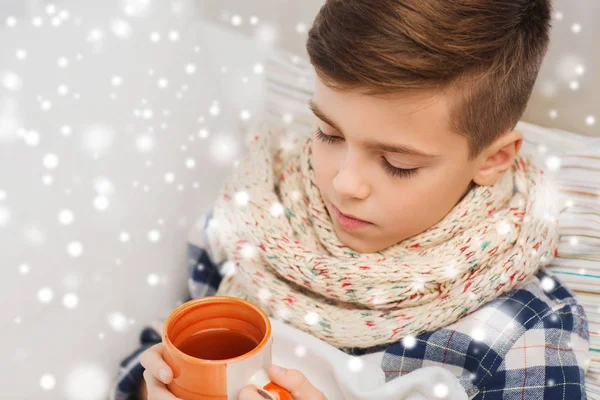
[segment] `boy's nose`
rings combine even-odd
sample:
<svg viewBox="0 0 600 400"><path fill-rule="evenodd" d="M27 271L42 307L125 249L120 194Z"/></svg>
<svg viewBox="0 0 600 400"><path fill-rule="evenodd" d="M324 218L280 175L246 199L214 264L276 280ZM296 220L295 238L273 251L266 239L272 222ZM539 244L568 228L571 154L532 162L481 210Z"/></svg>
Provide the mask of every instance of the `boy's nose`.
<svg viewBox="0 0 600 400"><path fill-rule="evenodd" d="M360 171L350 165L346 164L339 169L338 173L334 179L333 182L334 189L340 197L360 199L366 199L369 195L371 190L367 182L363 178Z"/></svg>

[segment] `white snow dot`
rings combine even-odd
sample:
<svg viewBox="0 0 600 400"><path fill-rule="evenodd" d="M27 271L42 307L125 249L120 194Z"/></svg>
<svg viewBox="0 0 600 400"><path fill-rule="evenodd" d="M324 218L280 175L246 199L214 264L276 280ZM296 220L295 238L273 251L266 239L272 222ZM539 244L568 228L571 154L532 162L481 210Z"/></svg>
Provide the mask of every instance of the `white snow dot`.
<svg viewBox="0 0 600 400"><path fill-rule="evenodd" d="M67 246L67 251L69 255L75 258L81 256L81 255L83 251L83 247L81 243L76 241L72 242L70 242Z"/></svg>
<svg viewBox="0 0 600 400"><path fill-rule="evenodd" d="M235 201L236 201L238 205L242 206L247 205L248 202L250 198L248 193L244 191L240 191L235 193Z"/></svg>
<svg viewBox="0 0 600 400"><path fill-rule="evenodd" d="M122 39L126 39L132 36L132 29L130 24L126 20L120 19L111 21L111 29L113 33L116 36Z"/></svg>
<svg viewBox="0 0 600 400"><path fill-rule="evenodd" d="M43 159L43 165L48 169L55 169L58 165L59 161L58 157L54 154L50 153L50 154L45 155Z"/></svg>
<svg viewBox="0 0 600 400"><path fill-rule="evenodd" d="M554 171L558 170L561 166L561 158L557 156L550 156L546 158L545 163L548 168L553 171Z"/></svg>
<svg viewBox="0 0 600 400"><path fill-rule="evenodd" d="M174 182L175 178L175 177L174 173L170 172L169 172L165 174L164 178L165 182L170 183Z"/></svg>
<svg viewBox="0 0 600 400"><path fill-rule="evenodd" d="M479 328L475 328L472 332L471 335L474 340L480 342L484 340L485 338L485 333L483 329Z"/></svg>
<svg viewBox="0 0 600 400"><path fill-rule="evenodd" d="M116 87L118 87L122 85L123 81L122 77L120 76L113 76L111 79L111 84Z"/></svg>
<svg viewBox="0 0 600 400"><path fill-rule="evenodd" d="M270 24L264 23L256 29L255 34L256 38L261 42L267 44L271 44L277 41L279 35L276 27Z"/></svg>
<svg viewBox="0 0 600 400"><path fill-rule="evenodd" d="M150 36L150 39L151 41L156 43L156 42L160 41L160 33L156 32L152 32Z"/></svg>
<svg viewBox="0 0 600 400"><path fill-rule="evenodd" d="M158 87L162 89L167 88L168 86L168 80L165 78L160 78L157 83Z"/></svg>
<svg viewBox="0 0 600 400"><path fill-rule="evenodd" d="M127 321L127 319L122 313L118 312L112 312L107 317L109 325L116 331L118 332L122 332L126 330L128 326Z"/></svg>
<svg viewBox="0 0 600 400"><path fill-rule="evenodd" d="M298 345L295 349L295 355L298 357L302 357L306 356L307 352L307 350L304 346Z"/></svg>
<svg viewBox="0 0 600 400"><path fill-rule="evenodd" d="M3 206L0 206L0 226L2 226L7 225L10 219L10 213L9 209Z"/></svg>
<svg viewBox="0 0 600 400"><path fill-rule="evenodd" d="M68 136L71 135L72 131L72 128L70 126L66 125L63 125L60 130L62 135L64 136Z"/></svg>
<svg viewBox="0 0 600 400"><path fill-rule="evenodd" d="M110 380L108 372L99 366L91 364L86 364L75 367L65 378L65 386L66 400L99 400L104 399L109 390Z"/></svg>
<svg viewBox="0 0 600 400"><path fill-rule="evenodd" d="M577 246L579 243L579 239L576 237L571 237L569 240L570 245L575 246Z"/></svg>
<svg viewBox="0 0 600 400"><path fill-rule="evenodd" d="M106 210L109 206L110 202L108 198L108 197L100 195L101 196L96 196L94 200L94 206L97 210L102 211Z"/></svg>
<svg viewBox="0 0 600 400"><path fill-rule="evenodd" d="M242 22L242 20L241 16L236 14L237 15L233 15L231 19L231 24L234 26L240 26Z"/></svg>
<svg viewBox="0 0 600 400"><path fill-rule="evenodd" d="M575 73L578 75L583 75L585 72L585 66L580 64L575 67Z"/></svg>
<svg viewBox="0 0 600 400"><path fill-rule="evenodd" d="M242 110L240 114L240 118L243 120L249 120L251 118L251 114L249 110Z"/></svg>
<svg viewBox="0 0 600 400"><path fill-rule="evenodd" d="M572 199L568 199L565 201L565 205L568 209L569 208L573 207L575 203L574 202Z"/></svg>
<svg viewBox="0 0 600 400"><path fill-rule="evenodd" d="M405 348L410 349L414 348L415 347L417 343L416 338L412 335L407 335L402 339L402 343Z"/></svg>
<svg viewBox="0 0 600 400"><path fill-rule="evenodd" d="M258 292L258 296L261 301L268 301L272 296L271 292L267 289L265 288L261 288Z"/></svg>
<svg viewBox="0 0 600 400"><path fill-rule="evenodd" d="M309 325L313 325L319 322L320 317L319 316L316 312L310 311L312 312L308 312L304 317L304 321Z"/></svg>
<svg viewBox="0 0 600 400"><path fill-rule="evenodd" d="M277 217L278 217L284 214L284 210L285 210L282 204L278 202L271 204L270 212L272 216Z"/></svg>
<svg viewBox="0 0 600 400"><path fill-rule="evenodd" d="M283 120L285 124L291 124L293 122L294 118L294 116L290 113L285 113L283 116Z"/></svg>
<svg viewBox="0 0 600 400"><path fill-rule="evenodd" d="M171 41L175 41L179 40L180 36L180 34L176 31L173 30L169 32L169 38Z"/></svg>
<svg viewBox="0 0 600 400"><path fill-rule="evenodd" d="M226 261L222 266L220 270L220 274L225 277L231 276L235 274L236 272L236 266L234 262L230 261Z"/></svg>
<svg viewBox="0 0 600 400"><path fill-rule="evenodd" d="M59 95L64 96L67 94L68 94L69 90L68 86L64 85L59 85L57 91Z"/></svg>
<svg viewBox="0 0 600 400"><path fill-rule="evenodd" d="M39 144L40 140L40 136L38 132L33 130L31 131L27 131L25 135L24 134L24 139L25 143L29 146L36 146Z"/></svg>
<svg viewBox="0 0 600 400"><path fill-rule="evenodd" d="M5 88L11 91L18 91L21 87L22 83L20 77L14 73L9 71L2 74L2 83Z"/></svg>
<svg viewBox="0 0 600 400"><path fill-rule="evenodd" d="M64 295L63 300L63 305L67 308L72 309L78 306L79 300L76 294L72 293L68 293Z"/></svg>
<svg viewBox="0 0 600 400"><path fill-rule="evenodd" d="M72 211L67 209L64 209L59 212L58 218L60 222L64 225L69 225L73 223L74 219L74 215Z"/></svg>
<svg viewBox="0 0 600 400"><path fill-rule="evenodd" d="M147 283L151 286L156 286L159 284L160 280L159 276L156 274L149 274L147 278Z"/></svg>
<svg viewBox="0 0 600 400"><path fill-rule="evenodd" d="M195 73L197 69L195 64L191 63L190 63L185 66L185 72L190 75Z"/></svg>
<svg viewBox="0 0 600 400"><path fill-rule="evenodd" d="M8 16L5 21L7 26L9 27L13 27L16 26L17 22L17 20L16 18L12 16Z"/></svg>
<svg viewBox="0 0 600 400"><path fill-rule="evenodd" d="M130 236L129 233L125 232L121 232L119 236L120 241L123 242L128 242L130 240Z"/></svg>
<svg viewBox="0 0 600 400"><path fill-rule="evenodd" d="M32 19L32 24L36 27L40 27L43 23L43 19L41 17L37 16Z"/></svg>
<svg viewBox="0 0 600 400"><path fill-rule="evenodd" d="M304 23L298 23L296 26L296 32L299 34L303 34L307 32L307 25Z"/></svg>
<svg viewBox="0 0 600 400"><path fill-rule="evenodd" d="M350 358L348 362L348 368L353 372L358 372L362 370L363 366L363 361L358 357L350 357Z"/></svg>
<svg viewBox="0 0 600 400"><path fill-rule="evenodd" d="M196 162L195 160L191 158L187 158L185 162L187 168L194 168L196 164Z"/></svg>
<svg viewBox="0 0 600 400"><path fill-rule="evenodd" d="M49 391L55 388L56 382L54 375L50 374L45 374L41 376L40 381L40 385L43 390L48 391Z"/></svg>
<svg viewBox="0 0 600 400"><path fill-rule="evenodd" d="M595 117L591 115L586 117L585 121L588 126L592 126L595 125L596 121Z"/></svg>
<svg viewBox="0 0 600 400"><path fill-rule="evenodd" d="M24 275L28 274L30 271L30 266L26 264L21 264L19 268L20 273Z"/></svg>
<svg viewBox="0 0 600 400"><path fill-rule="evenodd" d="M554 18L559 21L563 20L564 16L564 14L562 12L558 11L554 13Z"/></svg>
<svg viewBox="0 0 600 400"><path fill-rule="evenodd" d="M249 20L251 25L257 25L259 20L258 21L258 17L254 16L251 16Z"/></svg>
<svg viewBox="0 0 600 400"><path fill-rule="evenodd" d="M438 398L442 399L447 398L447 397L449 393L449 389L447 385L443 383L438 383L434 385L433 389L433 393L436 398Z"/></svg>
<svg viewBox="0 0 600 400"><path fill-rule="evenodd" d="M581 25L578 23L574 23L571 27L572 32L576 34L580 33L582 29Z"/></svg>
<svg viewBox="0 0 600 400"><path fill-rule="evenodd" d="M207 129L200 129L198 133L198 136L203 139L206 139L209 135L209 133Z"/></svg>
<svg viewBox="0 0 600 400"><path fill-rule="evenodd" d="M264 71L264 66L261 64L255 64L253 68L254 73L257 74L262 74Z"/></svg>
<svg viewBox="0 0 600 400"><path fill-rule="evenodd" d="M5 200L7 196L5 191L4 190L0 190L0 201L1 201Z"/></svg>
<svg viewBox="0 0 600 400"><path fill-rule="evenodd" d="M39 289L37 293L37 297L39 301L46 304L51 302L53 298L53 290L47 287L43 288Z"/></svg>
<svg viewBox="0 0 600 400"><path fill-rule="evenodd" d="M58 66L62 68L66 68L69 64L68 58L62 57L58 59L57 64Z"/></svg>
<svg viewBox="0 0 600 400"><path fill-rule="evenodd" d="M159 231L157 230L153 230L149 231L147 236L149 241L153 242L157 242L159 241L161 236Z"/></svg>
<svg viewBox="0 0 600 400"><path fill-rule="evenodd" d="M82 137L83 141L83 147L90 153L94 155L105 151L109 149L112 144L115 133L112 128L105 126L99 125L95 125L87 128Z"/></svg>
<svg viewBox="0 0 600 400"><path fill-rule="evenodd" d="M548 114L551 119L556 119L558 116L558 111L554 109L551 109Z"/></svg>
<svg viewBox="0 0 600 400"><path fill-rule="evenodd" d="M210 108L209 110L210 114L214 116L218 116L220 113L220 108L218 104L214 103Z"/></svg>
<svg viewBox="0 0 600 400"><path fill-rule="evenodd" d="M242 247L241 251L241 255L246 259L252 259L256 254L256 247L250 244L246 244Z"/></svg>
<svg viewBox="0 0 600 400"><path fill-rule="evenodd" d="M578 81L574 80L569 83L569 88L574 91L578 90L580 87L580 85Z"/></svg>
<svg viewBox="0 0 600 400"><path fill-rule="evenodd" d="M505 236L506 235L511 232L512 228L510 224L506 221L503 220L503 221L498 222L496 225L496 229L499 235Z"/></svg>
<svg viewBox="0 0 600 400"><path fill-rule="evenodd" d="M53 177L50 175L44 175L42 178L42 182L47 186L51 185L53 182Z"/></svg>
<svg viewBox="0 0 600 400"><path fill-rule="evenodd" d="M16 58L20 60L24 60L27 56L27 54L26 50L22 49L18 49L16 52Z"/></svg>
<svg viewBox="0 0 600 400"><path fill-rule="evenodd" d="M48 111L52 108L52 104L51 102L47 100L43 100L41 103L41 109L44 111Z"/></svg>
<svg viewBox="0 0 600 400"><path fill-rule="evenodd" d="M113 184L108 178L104 177L99 177L94 180L94 188L96 192L100 195L104 195L106 196L110 195L115 192L114 191L114 186Z"/></svg>
<svg viewBox="0 0 600 400"><path fill-rule="evenodd" d="M53 4L47 4L45 8L46 12L50 15L54 14L56 11L56 6Z"/></svg>
<svg viewBox="0 0 600 400"><path fill-rule="evenodd" d="M141 152L148 152L152 150L154 146L154 140L152 136L148 135L141 135L137 137L136 142L136 148Z"/></svg>

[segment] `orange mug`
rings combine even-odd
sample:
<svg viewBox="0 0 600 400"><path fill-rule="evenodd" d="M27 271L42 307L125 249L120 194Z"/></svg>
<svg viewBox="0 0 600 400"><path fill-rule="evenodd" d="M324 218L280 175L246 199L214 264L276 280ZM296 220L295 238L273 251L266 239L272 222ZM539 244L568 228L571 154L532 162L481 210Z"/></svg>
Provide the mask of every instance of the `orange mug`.
<svg viewBox="0 0 600 400"><path fill-rule="evenodd" d="M271 325L268 317L260 308L249 302L238 298L213 296L189 301L177 307L168 317L163 326L164 360L173 370L173 379L168 387L171 393L184 400L237 400L240 390L248 384L254 384L265 399L278 400L292 400L291 395L284 389L269 381L266 369L271 365L272 353Z"/></svg>

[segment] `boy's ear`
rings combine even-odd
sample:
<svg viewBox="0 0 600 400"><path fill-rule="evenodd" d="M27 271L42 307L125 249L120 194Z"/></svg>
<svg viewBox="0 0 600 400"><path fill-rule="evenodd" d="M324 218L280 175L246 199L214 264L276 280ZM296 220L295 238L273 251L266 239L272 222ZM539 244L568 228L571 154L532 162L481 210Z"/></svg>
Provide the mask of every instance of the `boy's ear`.
<svg viewBox="0 0 600 400"><path fill-rule="evenodd" d="M506 171L510 169L522 145L523 139L523 135L520 131L514 130L501 136L483 151L480 157L482 165L473 179L475 183L481 186L490 186L495 184L503 176Z"/></svg>

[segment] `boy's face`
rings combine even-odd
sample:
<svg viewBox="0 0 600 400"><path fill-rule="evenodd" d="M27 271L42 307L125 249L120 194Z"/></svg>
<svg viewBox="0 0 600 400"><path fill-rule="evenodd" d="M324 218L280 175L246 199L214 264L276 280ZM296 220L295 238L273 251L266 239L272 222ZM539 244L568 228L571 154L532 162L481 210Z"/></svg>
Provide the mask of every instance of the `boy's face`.
<svg viewBox="0 0 600 400"><path fill-rule="evenodd" d="M333 222L335 232L342 243L358 252L366 253L379 251L426 230L447 215L471 187L472 182L482 185L494 184L511 165L519 149L522 136L517 130L506 134L474 160L469 161L467 139L450 131L448 125L448 100L442 95L412 94L404 97L382 98L365 95L357 91L345 92L331 90L318 79L311 107L317 117L313 135L313 165L317 185ZM336 209L367 222L357 227L347 227L336 218ZM427 155L391 151L372 146L372 142L409 147ZM318 131L333 137L334 142L328 143L321 138Z"/></svg>

